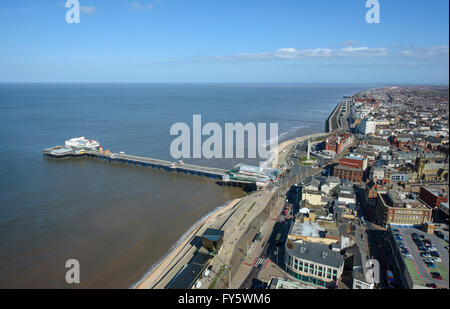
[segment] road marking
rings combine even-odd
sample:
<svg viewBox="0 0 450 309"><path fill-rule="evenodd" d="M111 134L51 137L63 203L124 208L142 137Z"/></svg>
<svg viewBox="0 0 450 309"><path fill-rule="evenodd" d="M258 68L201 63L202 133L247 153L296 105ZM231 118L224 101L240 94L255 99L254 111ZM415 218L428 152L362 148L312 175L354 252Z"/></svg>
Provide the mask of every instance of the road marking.
<svg viewBox="0 0 450 309"><path fill-rule="evenodd" d="M267 259L263 258L258 258L256 264L255 262L254 268L256 268L260 266L261 265L265 264L267 261Z"/></svg>
<svg viewBox="0 0 450 309"><path fill-rule="evenodd" d="M257 261L258 258L255 258L252 264L251 264L244 262L243 264L248 266L252 266L253 267L254 266L256 261Z"/></svg>
<svg viewBox="0 0 450 309"><path fill-rule="evenodd" d="M425 283L425 282L422 277L420 271L415 262L414 256L411 253L413 263L417 271L417 273L422 282ZM404 235L402 230L400 229L398 229L402 235L402 236L405 241L404 242L409 252L412 253L412 251L409 246L407 241L405 239L405 235ZM411 239L412 241L412 235L408 233L408 235ZM417 251L420 258L421 258L420 254L421 253ZM427 269L426 265L425 266ZM416 249L415 247L414 249ZM402 257L403 259L403 256Z"/></svg>

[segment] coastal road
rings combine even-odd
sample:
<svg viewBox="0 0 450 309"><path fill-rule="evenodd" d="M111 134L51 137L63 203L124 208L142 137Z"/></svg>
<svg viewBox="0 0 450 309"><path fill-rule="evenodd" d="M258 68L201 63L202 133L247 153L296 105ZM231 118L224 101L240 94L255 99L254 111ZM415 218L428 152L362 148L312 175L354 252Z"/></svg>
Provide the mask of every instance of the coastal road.
<svg viewBox="0 0 450 309"><path fill-rule="evenodd" d="M350 114L350 106L349 102L345 101L343 101L337 106L333 113L328 120L328 132L332 132L333 131L341 128L345 130L348 130L348 121L347 121Z"/></svg>

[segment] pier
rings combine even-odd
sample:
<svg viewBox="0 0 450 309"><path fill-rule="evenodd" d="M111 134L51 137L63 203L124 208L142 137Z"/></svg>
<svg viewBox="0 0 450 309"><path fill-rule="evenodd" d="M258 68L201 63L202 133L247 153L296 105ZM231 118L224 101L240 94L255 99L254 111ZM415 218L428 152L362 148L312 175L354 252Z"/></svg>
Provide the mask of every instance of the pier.
<svg viewBox="0 0 450 309"><path fill-rule="evenodd" d="M53 147L43 150L43 155L48 158L54 159L85 158L96 159L112 163L117 163L156 169L174 173L204 177L215 180L220 185L225 185L239 187L252 191L256 189L256 183L248 181L229 179L229 171L224 169L187 164L180 162L174 162L157 159L143 157L125 154L126 153L111 153L98 150L70 149L60 146Z"/></svg>

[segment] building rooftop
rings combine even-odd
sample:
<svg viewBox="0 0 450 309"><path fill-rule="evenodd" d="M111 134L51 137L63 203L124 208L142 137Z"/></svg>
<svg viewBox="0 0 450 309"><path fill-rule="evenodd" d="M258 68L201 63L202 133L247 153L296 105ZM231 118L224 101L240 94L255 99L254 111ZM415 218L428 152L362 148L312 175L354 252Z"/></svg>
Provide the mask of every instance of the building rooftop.
<svg viewBox="0 0 450 309"><path fill-rule="evenodd" d="M304 242L300 242L298 241L293 243L292 249L286 248L289 254L300 259L307 260L316 263L337 268L339 268L344 264L344 259L339 252L334 251L327 245L318 243Z"/></svg>
<svg viewBox="0 0 450 309"><path fill-rule="evenodd" d="M337 236L339 235L336 223L335 222L331 222L320 220L313 222L308 221L300 222L294 222L291 227L289 235L307 237L311 237L326 238L327 235L333 236Z"/></svg>
<svg viewBox="0 0 450 309"><path fill-rule="evenodd" d="M404 208L429 208L423 203L417 199L415 195L411 193L394 190L391 190L386 193L379 193L379 195L384 204L389 207Z"/></svg>

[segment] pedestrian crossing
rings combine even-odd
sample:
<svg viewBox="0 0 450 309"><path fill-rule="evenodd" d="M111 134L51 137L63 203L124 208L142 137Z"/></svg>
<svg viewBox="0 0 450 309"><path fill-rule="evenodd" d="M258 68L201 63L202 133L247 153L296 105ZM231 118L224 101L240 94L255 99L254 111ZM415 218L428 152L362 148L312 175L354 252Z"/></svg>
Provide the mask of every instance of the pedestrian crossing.
<svg viewBox="0 0 450 309"><path fill-rule="evenodd" d="M258 258L254 264L254 266L252 267L256 268L263 267L266 262L267 262L267 258Z"/></svg>

